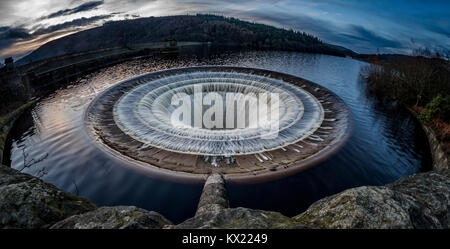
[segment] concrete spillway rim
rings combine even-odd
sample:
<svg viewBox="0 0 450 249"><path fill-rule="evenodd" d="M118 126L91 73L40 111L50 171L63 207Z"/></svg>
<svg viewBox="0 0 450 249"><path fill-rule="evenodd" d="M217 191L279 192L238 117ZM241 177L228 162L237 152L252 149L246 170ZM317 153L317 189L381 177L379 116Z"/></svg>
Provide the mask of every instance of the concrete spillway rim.
<svg viewBox="0 0 450 249"><path fill-rule="evenodd" d="M286 168L281 170L259 172L253 173L223 174L223 178L228 182L243 184L249 184L282 178L299 172L309 168L325 160L334 154L345 144L353 130L352 113L344 104L344 108L346 108L346 118L348 121L344 130L340 135L338 139L329 144L316 153L298 162L293 163ZM322 86L294 75L272 71L266 69L245 67L219 66L207 66L185 67L175 68L146 73L121 81L111 86L95 97L84 111L85 129L86 135L95 140L98 139L88 129L86 119L89 110L95 102L111 89L125 82L154 74L162 74L160 73L182 70L211 69L255 71L264 72L264 75L275 76L281 78L286 78L299 79L317 91L323 90L328 95L340 102L345 103L342 99L333 92ZM95 142L96 146L121 161L127 161L130 165L126 165L138 170L143 173L152 175L178 182L204 183L209 174L217 173L213 168L209 173L202 174L196 174L179 171L176 171L158 167L149 167L148 164L125 155L117 151L102 143ZM328 155L324 158L322 154Z"/></svg>

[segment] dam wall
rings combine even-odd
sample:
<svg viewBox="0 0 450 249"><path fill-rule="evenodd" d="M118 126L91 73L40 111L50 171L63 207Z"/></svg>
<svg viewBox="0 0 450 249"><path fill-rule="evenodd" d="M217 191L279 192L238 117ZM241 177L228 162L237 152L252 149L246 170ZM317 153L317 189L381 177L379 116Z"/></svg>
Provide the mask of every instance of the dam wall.
<svg viewBox="0 0 450 249"><path fill-rule="evenodd" d="M83 74L95 71L99 69L139 57L151 56L160 52L156 49L143 49L139 50L133 50L114 54L110 54L98 57L92 56L94 58L89 58L71 63L66 63L69 62L75 58L63 58L59 63L63 66L55 67L50 67L44 63L40 63L41 65L39 68L31 70L26 70L24 73L24 79L29 82L30 87L35 90L37 94L44 93L56 86L66 84L77 77ZM54 65L56 61L49 61L52 65ZM80 54L75 56L81 56Z"/></svg>
<svg viewBox="0 0 450 249"><path fill-rule="evenodd" d="M420 121L422 127L427 137L429 144L432 156L432 170L439 170L448 169L449 167L449 160L450 162L449 155L444 151L444 147L442 144L438 139L435 133L431 127L424 124Z"/></svg>
<svg viewBox="0 0 450 249"><path fill-rule="evenodd" d="M24 64L20 60L12 67L6 67L0 68L0 82L2 89L25 97L26 99L32 96L39 96L49 92L56 87L69 83L70 81L83 74L95 71L99 69L136 58L145 57L166 53L164 48L154 46L149 48L141 47L136 49L128 48L115 48L89 51L66 55L58 56ZM15 95L13 99L18 99Z"/></svg>

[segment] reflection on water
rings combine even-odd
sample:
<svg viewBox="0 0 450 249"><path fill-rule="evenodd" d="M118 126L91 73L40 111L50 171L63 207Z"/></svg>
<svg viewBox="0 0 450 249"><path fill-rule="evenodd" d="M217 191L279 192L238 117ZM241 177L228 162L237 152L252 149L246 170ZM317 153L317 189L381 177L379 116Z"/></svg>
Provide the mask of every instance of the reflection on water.
<svg viewBox="0 0 450 249"><path fill-rule="evenodd" d="M300 173L281 180L251 185L228 185L231 205L279 211L289 216L298 214L316 200L354 186L365 185L382 185L430 166L430 157L425 136L416 122L408 113L397 108L388 108L367 97L359 78L359 70L364 63L350 59L321 55L281 52L215 50L191 47L183 50L178 58L154 58L134 60L103 69L80 78L67 87L59 90L39 102L35 108L21 119L13 130L11 148L11 166L19 169L23 167L25 152L29 159L37 159L49 154L44 160L23 171L37 175L44 167L46 174L41 178L65 190L90 198L99 205L132 205L159 212L176 223L194 215L202 187L201 183L180 183L158 178L139 168L132 167L126 162L100 150L86 135L83 125L83 112L92 99L100 92L117 82L143 73L170 68L200 65L226 65L256 67L292 74L317 83L331 90L343 99L352 111L354 122L354 131L346 145L336 154L321 164Z"/></svg>

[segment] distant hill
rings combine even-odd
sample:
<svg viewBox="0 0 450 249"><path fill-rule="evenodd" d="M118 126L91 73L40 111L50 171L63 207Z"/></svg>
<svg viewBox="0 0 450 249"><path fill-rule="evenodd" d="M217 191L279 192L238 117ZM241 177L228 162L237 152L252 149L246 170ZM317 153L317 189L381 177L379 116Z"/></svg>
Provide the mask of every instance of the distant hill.
<svg viewBox="0 0 450 249"><path fill-rule="evenodd" d="M277 28L267 25L247 22L238 19L212 15L181 15L179 16L154 17L108 22L99 27L79 32L47 43L18 61L18 64L24 64L55 56L92 50L116 47L126 47L132 44L162 41L169 38L180 41L203 42L212 42L216 44L225 44L242 46L247 48L281 50L328 54L340 56L353 56L357 54L343 47L324 43L316 37L302 32Z"/></svg>
<svg viewBox="0 0 450 249"><path fill-rule="evenodd" d="M359 54L352 57L355 59L356 59L372 63L381 62L390 62L395 61L401 59L409 58L414 56L407 55L401 54Z"/></svg>

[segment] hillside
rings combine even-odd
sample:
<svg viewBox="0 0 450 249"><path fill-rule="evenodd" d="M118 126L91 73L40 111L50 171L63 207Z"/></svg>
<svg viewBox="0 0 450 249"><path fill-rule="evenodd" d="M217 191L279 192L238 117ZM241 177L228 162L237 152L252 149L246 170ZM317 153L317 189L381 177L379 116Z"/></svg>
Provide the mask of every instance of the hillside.
<svg viewBox="0 0 450 249"><path fill-rule="evenodd" d="M355 55L353 51L342 47L324 43L314 36L301 32L276 28L271 26L243 21L237 19L211 15L183 15L179 16L155 17L106 22L103 26L79 32L50 42L45 44L30 54L18 61L18 65L51 57L70 53L115 47L126 47L131 44L162 41L168 38L172 38L179 41L210 42L217 44L237 45L248 48L259 49L269 49L328 54L340 56Z"/></svg>

